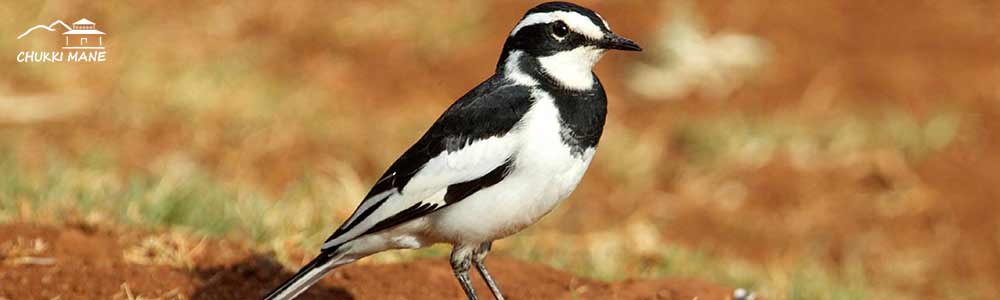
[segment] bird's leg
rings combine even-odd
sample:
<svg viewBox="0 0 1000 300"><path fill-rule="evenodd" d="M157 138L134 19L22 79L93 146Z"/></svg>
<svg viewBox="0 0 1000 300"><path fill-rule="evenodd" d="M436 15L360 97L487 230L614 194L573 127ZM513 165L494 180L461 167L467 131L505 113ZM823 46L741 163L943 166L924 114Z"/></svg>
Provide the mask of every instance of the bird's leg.
<svg viewBox="0 0 1000 300"><path fill-rule="evenodd" d="M478 298L469 278L469 271L471 267L471 260L472 248L466 247L455 246L452 252L450 262L455 275L461 285L469 300L477 300Z"/></svg>
<svg viewBox="0 0 1000 300"><path fill-rule="evenodd" d="M480 245L472 255L472 261L494 296L496 300L505 300L498 286L487 270L484 263L485 259L491 248L492 242L485 242Z"/></svg>

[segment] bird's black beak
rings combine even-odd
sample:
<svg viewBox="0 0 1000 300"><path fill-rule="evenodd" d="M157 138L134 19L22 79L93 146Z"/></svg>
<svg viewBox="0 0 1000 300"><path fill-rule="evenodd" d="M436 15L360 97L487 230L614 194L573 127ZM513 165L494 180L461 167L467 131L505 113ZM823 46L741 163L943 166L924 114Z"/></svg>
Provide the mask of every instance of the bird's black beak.
<svg viewBox="0 0 1000 300"><path fill-rule="evenodd" d="M600 46L605 49L612 49L628 51L642 51L641 47L635 42L627 38L609 32L601 42L600 41Z"/></svg>

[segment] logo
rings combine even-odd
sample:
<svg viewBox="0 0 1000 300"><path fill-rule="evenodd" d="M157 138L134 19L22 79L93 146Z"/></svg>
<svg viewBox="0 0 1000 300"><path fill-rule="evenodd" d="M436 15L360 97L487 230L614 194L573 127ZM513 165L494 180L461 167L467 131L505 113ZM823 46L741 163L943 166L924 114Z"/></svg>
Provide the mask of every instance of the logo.
<svg viewBox="0 0 1000 300"><path fill-rule="evenodd" d="M36 38L35 36L42 36L55 41L60 45L60 51L20 51L17 55L16 59L18 63L41 63L64 62L106 62L105 41L106 34L98 29L95 23L83 17L70 26L60 20L56 20L47 26L43 25L37 25L30 28L17 37L17 40ZM54 37L52 33L58 33L59 37Z"/></svg>

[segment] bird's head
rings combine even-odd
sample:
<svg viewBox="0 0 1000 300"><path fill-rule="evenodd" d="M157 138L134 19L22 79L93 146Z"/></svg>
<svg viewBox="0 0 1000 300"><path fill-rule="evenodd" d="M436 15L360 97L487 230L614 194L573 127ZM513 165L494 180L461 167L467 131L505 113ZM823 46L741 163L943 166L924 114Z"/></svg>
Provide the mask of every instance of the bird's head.
<svg viewBox="0 0 1000 300"><path fill-rule="evenodd" d="M506 41L498 66L498 71L525 83L531 83L540 79L551 81L565 88L577 90L590 89L596 81L593 77L592 68L607 50L641 51L640 46L633 41L612 32L607 22L596 12L575 4L564 2L547 2L530 9L513 29Z"/></svg>

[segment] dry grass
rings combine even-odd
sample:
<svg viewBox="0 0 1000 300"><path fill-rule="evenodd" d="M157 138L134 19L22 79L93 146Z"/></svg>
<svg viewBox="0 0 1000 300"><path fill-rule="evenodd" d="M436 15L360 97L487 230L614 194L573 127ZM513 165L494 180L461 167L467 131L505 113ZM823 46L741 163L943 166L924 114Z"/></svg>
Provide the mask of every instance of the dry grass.
<svg viewBox="0 0 1000 300"><path fill-rule="evenodd" d="M123 251L124 260L130 263L149 265L163 265L189 269L192 269L199 258L204 255L205 247L205 238L203 237L195 241L184 235L179 232L175 231L147 237L138 244Z"/></svg>
<svg viewBox="0 0 1000 300"><path fill-rule="evenodd" d="M54 259L43 255L47 251L49 247L47 242L41 239L25 239L20 236L13 240L7 241L0 245L0 263L11 265L50 265L54 263Z"/></svg>

